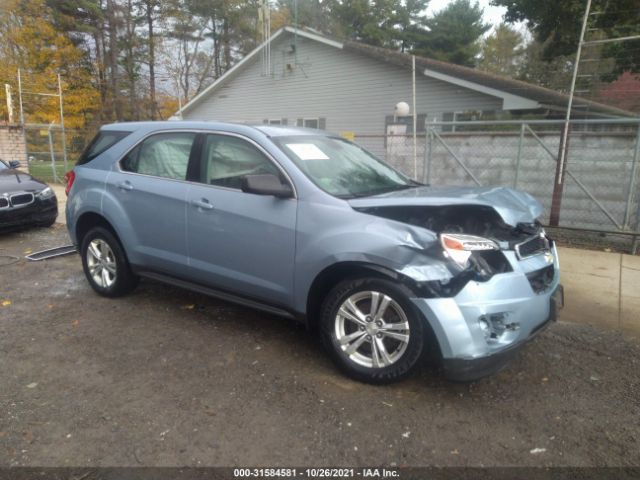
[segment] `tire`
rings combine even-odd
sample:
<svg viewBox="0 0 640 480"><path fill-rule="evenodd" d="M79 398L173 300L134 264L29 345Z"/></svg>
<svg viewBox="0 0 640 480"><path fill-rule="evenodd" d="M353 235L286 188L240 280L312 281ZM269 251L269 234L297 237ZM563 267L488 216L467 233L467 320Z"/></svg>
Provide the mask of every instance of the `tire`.
<svg viewBox="0 0 640 480"><path fill-rule="evenodd" d="M103 297L116 297L124 295L134 290L138 282L138 277L132 272L125 253L119 241L112 232L102 227L94 227L82 238L80 251L84 273L92 289Z"/></svg>
<svg viewBox="0 0 640 480"><path fill-rule="evenodd" d="M320 321L320 329L323 342L337 366L347 375L359 381L375 384L386 384L398 381L409 375L414 367L421 361L428 337L423 316L409 299L412 295L409 289L392 281L375 277L360 277L342 281L331 290L323 302ZM386 308L377 315L371 313L371 306L377 304L380 310L386 303Z"/></svg>

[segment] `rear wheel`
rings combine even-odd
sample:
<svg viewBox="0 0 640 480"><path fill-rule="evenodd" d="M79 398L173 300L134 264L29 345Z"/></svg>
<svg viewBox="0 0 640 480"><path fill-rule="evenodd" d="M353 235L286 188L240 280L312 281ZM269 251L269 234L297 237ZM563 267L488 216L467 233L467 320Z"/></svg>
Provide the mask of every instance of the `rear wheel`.
<svg viewBox="0 0 640 480"><path fill-rule="evenodd" d="M116 237L108 230L102 227L95 227L88 232L82 240L80 252L82 259L84 273L91 287L99 294L108 297L117 297L130 292L136 287L138 280L137 276L132 272L123 249Z"/></svg>
<svg viewBox="0 0 640 480"><path fill-rule="evenodd" d="M348 375L358 380L370 383L390 383L401 379L408 375L421 358L425 346L426 336L422 316L410 300L411 292L405 287L388 280L374 277L363 277L343 281L329 293L323 304L321 323L323 341L337 365Z"/></svg>

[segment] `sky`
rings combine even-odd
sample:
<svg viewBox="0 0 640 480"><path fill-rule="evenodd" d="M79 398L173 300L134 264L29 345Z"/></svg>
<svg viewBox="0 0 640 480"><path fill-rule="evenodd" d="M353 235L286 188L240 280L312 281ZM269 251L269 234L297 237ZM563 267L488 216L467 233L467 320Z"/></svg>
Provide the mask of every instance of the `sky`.
<svg viewBox="0 0 640 480"><path fill-rule="evenodd" d="M479 4L484 10L484 18L485 22L496 25L502 22L502 17L506 11L506 8L493 6L490 5L490 0L478 0ZM452 0L430 0L427 10L428 14L431 15L447 6L447 5Z"/></svg>
<svg viewBox="0 0 640 480"><path fill-rule="evenodd" d="M503 16L506 12L506 8L491 5L491 0L478 0L478 2L484 11L484 21L495 27L496 26L503 22ZM452 0L430 0L427 10L427 15L430 16L447 6ZM523 22L512 24L508 24L513 28L521 32L526 38L530 38L525 23ZM492 27L484 36L490 35L493 30Z"/></svg>

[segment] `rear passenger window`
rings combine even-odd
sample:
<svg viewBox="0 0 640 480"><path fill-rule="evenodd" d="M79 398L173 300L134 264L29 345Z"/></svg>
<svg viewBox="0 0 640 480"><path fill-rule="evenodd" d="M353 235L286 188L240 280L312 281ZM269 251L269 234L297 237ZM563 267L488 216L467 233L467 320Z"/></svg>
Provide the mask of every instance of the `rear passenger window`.
<svg viewBox="0 0 640 480"><path fill-rule="evenodd" d="M247 175L264 174L270 174L281 176L279 171L262 152L246 141L233 136L208 134L203 145L200 178L202 183L236 189L240 189L243 177Z"/></svg>
<svg viewBox="0 0 640 480"><path fill-rule="evenodd" d="M124 171L172 179L185 180L190 156L196 134L187 132L172 132L154 135L146 139L129 153L121 162L121 167Z"/></svg>

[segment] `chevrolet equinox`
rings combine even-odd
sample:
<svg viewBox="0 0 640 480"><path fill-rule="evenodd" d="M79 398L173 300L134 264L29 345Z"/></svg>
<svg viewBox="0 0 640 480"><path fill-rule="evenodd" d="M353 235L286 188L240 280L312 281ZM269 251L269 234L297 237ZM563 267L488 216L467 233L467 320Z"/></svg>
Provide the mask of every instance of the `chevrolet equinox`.
<svg viewBox="0 0 640 480"><path fill-rule="evenodd" d="M428 353L438 359L446 378L467 382L498 371L531 338L554 319L563 302L556 249L538 221L543 207L529 194L507 188L469 188L419 185L355 144L322 131L285 127L178 121L112 124L102 128L67 177L67 225L72 240L78 247L87 281L98 294L113 298L132 291L142 276L302 321L318 333L335 363L349 376L365 382L388 383L406 376Z"/></svg>

